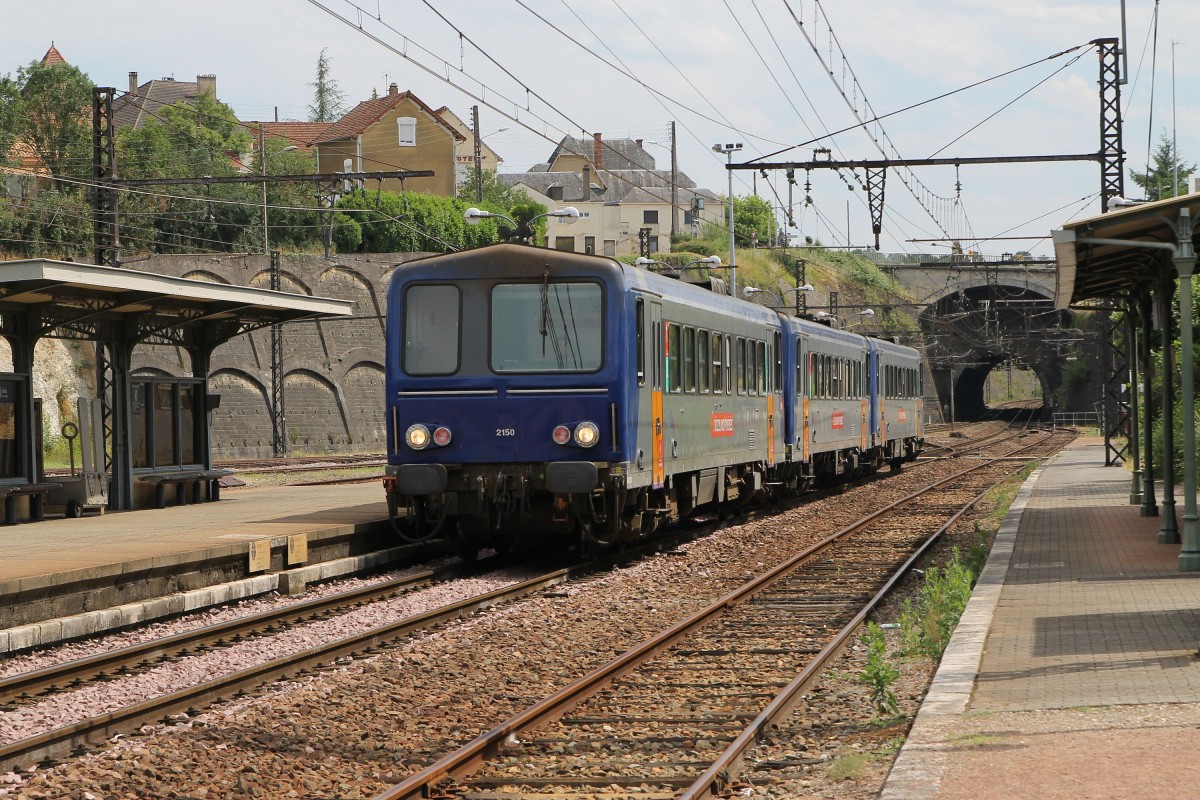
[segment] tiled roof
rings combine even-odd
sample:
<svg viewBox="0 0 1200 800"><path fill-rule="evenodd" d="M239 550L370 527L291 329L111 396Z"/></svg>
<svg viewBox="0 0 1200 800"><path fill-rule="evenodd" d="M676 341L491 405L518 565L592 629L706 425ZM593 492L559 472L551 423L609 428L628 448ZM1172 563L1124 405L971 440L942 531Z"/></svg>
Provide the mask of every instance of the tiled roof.
<svg viewBox="0 0 1200 800"><path fill-rule="evenodd" d="M601 139L600 163L597 163L595 150L596 144L594 139L577 139L571 136L564 136L548 160L551 164L561 155L569 153L583 156L601 168L617 170L636 169L651 170L655 169L655 159L639 145L637 140L629 139Z"/></svg>
<svg viewBox="0 0 1200 800"><path fill-rule="evenodd" d="M114 108L114 127L119 128L128 126L139 128L151 119L156 119L162 107L181 101L194 100L198 93L198 84L193 82L162 79L152 80L138 87L137 94L127 94L119 98Z"/></svg>
<svg viewBox="0 0 1200 800"><path fill-rule="evenodd" d="M66 60L52 42L51 46L42 58L41 63L45 65L58 64L60 63L65 64L69 63Z"/></svg>
<svg viewBox="0 0 1200 800"><path fill-rule="evenodd" d="M444 127L457 140L462 141L466 138L440 117L437 113L409 91L390 93L373 100L362 101L340 119L331 124L329 128L316 143L325 143L353 137L362 133L403 100L408 99L412 101Z"/></svg>
<svg viewBox="0 0 1200 800"><path fill-rule="evenodd" d="M325 136L329 129L337 123L329 122L311 122L286 121L282 122L258 122L242 123L248 132L257 140L258 129L261 124L267 137L273 137L285 139L292 145L301 150L311 150L316 142L325 140Z"/></svg>

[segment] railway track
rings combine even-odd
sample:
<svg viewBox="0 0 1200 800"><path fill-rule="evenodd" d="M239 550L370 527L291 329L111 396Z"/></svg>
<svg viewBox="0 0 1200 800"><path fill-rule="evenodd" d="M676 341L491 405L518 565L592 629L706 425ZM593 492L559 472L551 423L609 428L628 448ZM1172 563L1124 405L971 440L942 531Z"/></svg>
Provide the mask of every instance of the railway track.
<svg viewBox="0 0 1200 800"><path fill-rule="evenodd" d="M732 780L747 749L775 718L788 710L850 641L862 621L937 537L1013 470L1010 461L989 460L974 465L874 513L751 580L703 609L596 669L583 678L536 703L382 794L376 800L427 797L435 798L598 797L726 797L743 787ZM1038 441L1006 454L1008 459L1044 445L1055 436L1047 433Z"/></svg>
<svg viewBox="0 0 1200 800"><path fill-rule="evenodd" d="M322 670L334 663L343 663L354 655L371 653L388 641L405 640L419 631L486 607L510 602L518 597L556 591L548 588L586 573L590 569L602 569L613 562L597 565L582 565L557 575L543 575L519 586L483 597L472 597L453 607L447 606L422 618L399 621L383 630L378 629L301 654L278 659L189 689L146 701L129 708L111 711L94 719L75 722L22 742L13 742L0 749L0 763L8 767L53 763L67 754L89 748L118 733L134 730L145 724L172 718L192 718L207 704L280 679ZM60 672L37 677L23 676L24 689L14 682L2 696L18 707L39 691L65 691L87 680L103 680L143 670L158 660L182 659L207 649L223 647L219 640L198 638L195 642L154 643L141 655L131 654L125 663L95 661L79 673ZM259 630L281 629L305 624L306 620L334 612L313 607L303 611L290 607L274 622L265 619L258 621ZM333 600L330 607L372 602L367 592L354 599ZM221 634L227 642L257 634L224 630ZM677 540L694 539L699 530L681 531ZM412 590L398 586L370 591L395 593ZM635 551L626 555L625 562L644 555ZM652 544L649 549L670 547L671 542ZM437 580L431 574L425 580Z"/></svg>

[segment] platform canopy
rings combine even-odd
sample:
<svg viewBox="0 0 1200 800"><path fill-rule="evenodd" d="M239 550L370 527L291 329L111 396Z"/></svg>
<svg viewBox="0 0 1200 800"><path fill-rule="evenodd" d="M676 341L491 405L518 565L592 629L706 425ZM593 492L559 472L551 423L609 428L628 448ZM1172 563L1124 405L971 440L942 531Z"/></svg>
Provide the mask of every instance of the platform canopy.
<svg viewBox="0 0 1200 800"><path fill-rule="evenodd" d="M163 343L190 345L196 337L187 335L203 328L205 345L213 346L239 334L274 324L306 319L334 318L351 314L353 302L142 272L129 269L43 259L0 262L0 311L39 308L38 335L105 339L104 322L133 321L137 326L124 334L136 341L157 340ZM0 333L15 333L6 314Z"/></svg>
<svg viewBox="0 0 1200 800"><path fill-rule="evenodd" d="M1190 217L1193 227L1200 214L1200 192L1164 200L1116 208L1104 214L1068 223L1053 232L1057 266L1056 308L1063 309L1086 300L1128 297L1176 278L1176 267L1173 260L1181 215ZM1192 232L1193 243L1198 233Z"/></svg>

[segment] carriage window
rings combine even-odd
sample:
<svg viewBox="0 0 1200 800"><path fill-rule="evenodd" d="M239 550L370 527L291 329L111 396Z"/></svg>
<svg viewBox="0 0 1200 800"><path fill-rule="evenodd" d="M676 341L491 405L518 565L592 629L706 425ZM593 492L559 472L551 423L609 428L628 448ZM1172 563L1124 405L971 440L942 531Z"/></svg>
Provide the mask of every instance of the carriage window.
<svg viewBox="0 0 1200 800"><path fill-rule="evenodd" d="M757 372L758 393L761 395L767 395L767 355L765 342L757 342L757 361L758 365Z"/></svg>
<svg viewBox="0 0 1200 800"><path fill-rule="evenodd" d="M712 371L710 363L710 335L708 331L700 330L697 336L697 368L698 390L702 393L709 393Z"/></svg>
<svg viewBox="0 0 1200 800"><path fill-rule="evenodd" d="M497 372L593 372L599 370L603 361L603 294L600 284L588 282L549 282L551 283L499 284L493 288L491 300L491 368Z"/></svg>
<svg viewBox="0 0 1200 800"><path fill-rule="evenodd" d="M832 358L832 364L830 388L832 398L836 399L840 399L841 395L840 368L840 359Z"/></svg>
<svg viewBox="0 0 1200 800"><path fill-rule="evenodd" d="M451 285L416 285L408 288L404 296L404 348L402 358L404 371L411 375L447 375L457 373L459 366L460 304L460 292L458 287Z"/></svg>
<svg viewBox="0 0 1200 800"><path fill-rule="evenodd" d="M644 314L645 310L643 299L638 298L636 302L635 320L636 330L636 373L638 386L645 386L645 357Z"/></svg>
<svg viewBox="0 0 1200 800"><path fill-rule="evenodd" d="M666 358L666 392L671 393L679 393L682 389L682 384L680 368L680 325L669 323L667 327Z"/></svg>
<svg viewBox="0 0 1200 800"><path fill-rule="evenodd" d="M713 391L720 394L723 390L723 381L722 336L718 333L714 333L712 337L712 379Z"/></svg>
<svg viewBox="0 0 1200 800"><path fill-rule="evenodd" d="M775 365L774 372L774 384L773 389L775 393L782 393L783 377L782 346L782 337L780 332L775 332L774 337L774 361Z"/></svg>
<svg viewBox="0 0 1200 800"><path fill-rule="evenodd" d="M685 392L694 392L696 388L696 329L687 326L684 330L683 347L683 388Z"/></svg>
<svg viewBox="0 0 1200 800"><path fill-rule="evenodd" d="M727 395L732 394L734 387L732 351L733 353L732 338L728 333L724 338L725 387L725 391Z"/></svg>
<svg viewBox="0 0 1200 800"><path fill-rule="evenodd" d="M752 340L747 340L746 359L746 385L747 393L751 395L758 394L757 386L758 384L758 363L756 355L756 343Z"/></svg>
<svg viewBox="0 0 1200 800"><path fill-rule="evenodd" d="M807 357L807 371L806 378L807 396L812 399L815 395L815 375L814 356L810 353Z"/></svg>
<svg viewBox="0 0 1200 800"><path fill-rule="evenodd" d="M825 395L825 355L818 354L816 357L816 385L815 396L822 399Z"/></svg>
<svg viewBox="0 0 1200 800"><path fill-rule="evenodd" d="M736 372L737 392L740 394L746 394L746 368L745 345L745 339L738 336L736 350Z"/></svg>

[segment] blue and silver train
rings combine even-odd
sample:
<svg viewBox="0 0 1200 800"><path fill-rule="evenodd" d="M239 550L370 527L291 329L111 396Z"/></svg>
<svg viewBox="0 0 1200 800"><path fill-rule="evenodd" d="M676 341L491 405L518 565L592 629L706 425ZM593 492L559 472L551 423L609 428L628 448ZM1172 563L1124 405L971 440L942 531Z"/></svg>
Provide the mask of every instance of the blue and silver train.
<svg viewBox="0 0 1200 800"><path fill-rule="evenodd" d="M465 553L487 546L503 548L549 539L595 549L636 541L666 523L708 508L722 510L760 501L775 493L797 491L915 459L922 447L921 358L917 350L785 314L690 283L602 257L514 244L500 244L413 261L396 269L388 290L386 370L388 465L384 482L394 527L408 541L439 535L455 538Z"/></svg>

